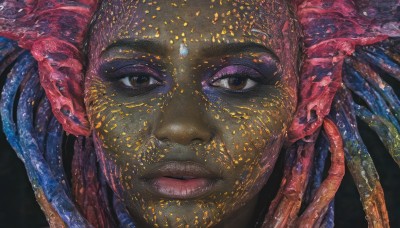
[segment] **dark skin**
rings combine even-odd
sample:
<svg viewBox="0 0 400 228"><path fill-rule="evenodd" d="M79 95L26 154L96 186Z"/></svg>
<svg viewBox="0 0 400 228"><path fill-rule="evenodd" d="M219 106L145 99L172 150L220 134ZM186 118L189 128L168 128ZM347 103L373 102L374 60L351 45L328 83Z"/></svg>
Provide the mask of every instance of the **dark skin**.
<svg viewBox="0 0 400 228"><path fill-rule="evenodd" d="M89 65L86 77L86 99L87 109L97 145L97 151L103 171L112 189L123 201L134 220L142 227L210 227L245 227L252 226L258 194L268 179L285 139L296 105L296 58L298 53L295 32L284 2L271 1L264 4L235 1L217 1L203 2L182 0L153 2L141 1L104 3L92 30L89 46ZM182 176L191 176L189 181L176 178L174 172ZM162 177L162 171L168 174L168 178Z"/></svg>

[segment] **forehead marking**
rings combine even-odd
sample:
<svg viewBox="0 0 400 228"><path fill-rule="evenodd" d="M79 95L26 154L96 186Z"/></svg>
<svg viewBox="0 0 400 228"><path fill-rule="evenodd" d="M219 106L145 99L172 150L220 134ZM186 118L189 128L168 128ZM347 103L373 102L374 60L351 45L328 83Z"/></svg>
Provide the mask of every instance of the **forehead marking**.
<svg viewBox="0 0 400 228"><path fill-rule="evenodd" d="M186 45L182 43L180 45L179 53L181 57L186 57L188 54L188 49Z"/></svg>

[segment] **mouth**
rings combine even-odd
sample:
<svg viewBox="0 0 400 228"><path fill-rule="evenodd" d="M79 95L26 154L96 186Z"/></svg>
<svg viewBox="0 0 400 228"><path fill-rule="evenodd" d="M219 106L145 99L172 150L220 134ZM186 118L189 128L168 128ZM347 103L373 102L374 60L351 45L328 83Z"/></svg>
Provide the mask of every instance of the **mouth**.
<svg viewBox="0 0 400 228"><path fill-rule="evenodd" d="M146 173L142 179L149 191L164 198L179 199L189 199L203 196L211 192L215 187L215 185L221 178L217 175L198 163L188 162L168 162L151 170L150 172Z"/></svg>

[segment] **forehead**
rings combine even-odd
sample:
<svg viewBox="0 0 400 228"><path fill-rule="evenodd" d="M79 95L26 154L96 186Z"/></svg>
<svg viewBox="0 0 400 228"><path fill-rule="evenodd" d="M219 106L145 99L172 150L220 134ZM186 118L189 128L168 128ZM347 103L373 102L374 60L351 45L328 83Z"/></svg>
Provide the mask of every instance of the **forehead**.
<svg viewBox="0 0 400 228"><path fill-rule="evenodd" d="M289 18L289 13L286 3L282 0L247 1L213 0L204 1L194 0L175 0L171 1L165 0L153 1L141 0L137 1L129 0L114 0L110 1L103 1L92 30L92 40L103 49L117 40L124 39L154 39L168 44L172 47L184 43L205 41L223 43L251 41L265 45L273 49L277 49L282 38L282 29ZM102 34L100 37L95 34Z"/></svg>

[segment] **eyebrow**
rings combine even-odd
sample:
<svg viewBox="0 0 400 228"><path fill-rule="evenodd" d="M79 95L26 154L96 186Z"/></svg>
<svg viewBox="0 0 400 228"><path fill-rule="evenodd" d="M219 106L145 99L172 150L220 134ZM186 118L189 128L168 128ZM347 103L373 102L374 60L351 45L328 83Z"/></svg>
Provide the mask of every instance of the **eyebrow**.
<svg viewBox="0 0 400 228"><path fill-rule="evenodd" d="M230 55L237 54L245 52L265 52L272 56L274 59L279 60L279 59L273 51L263 45L253 42L244 42L242 43L224 43L216 44L212 43L208 46L200 50L201 55L206 58L215 57L223 55ZM100 54L102 55L106 54L111 50L117 48L126 48L141 52L162 56L166 56L168 52L168 46L153 40L140 40L124 39L120 39L107 46L105 50Z"/></svg>
<svg viewBox="0 0 400 228"><path fill-rule="evenodd" d="M264 52L268 53L272 57L277 60L279 60L279 59L273 51L263 45L253 42L245 42L243 43L229 43L217 44L213 44L208 47L202 49L202 56L207 57L214 57L224 55L232 55L247 52Z"/></svg>
<svg viewBox="0 0 400 228"><path fill-rule="evenodd" d="M125 39L121 39L114 42L108 46L106 48L101 54L102 55L106 54L113 49L120 48L126 48L141 52L157 55L161 56L165 56L167 53L167 48L166 46L161 44L161 43L150 40L139 40Z"/></svg>

